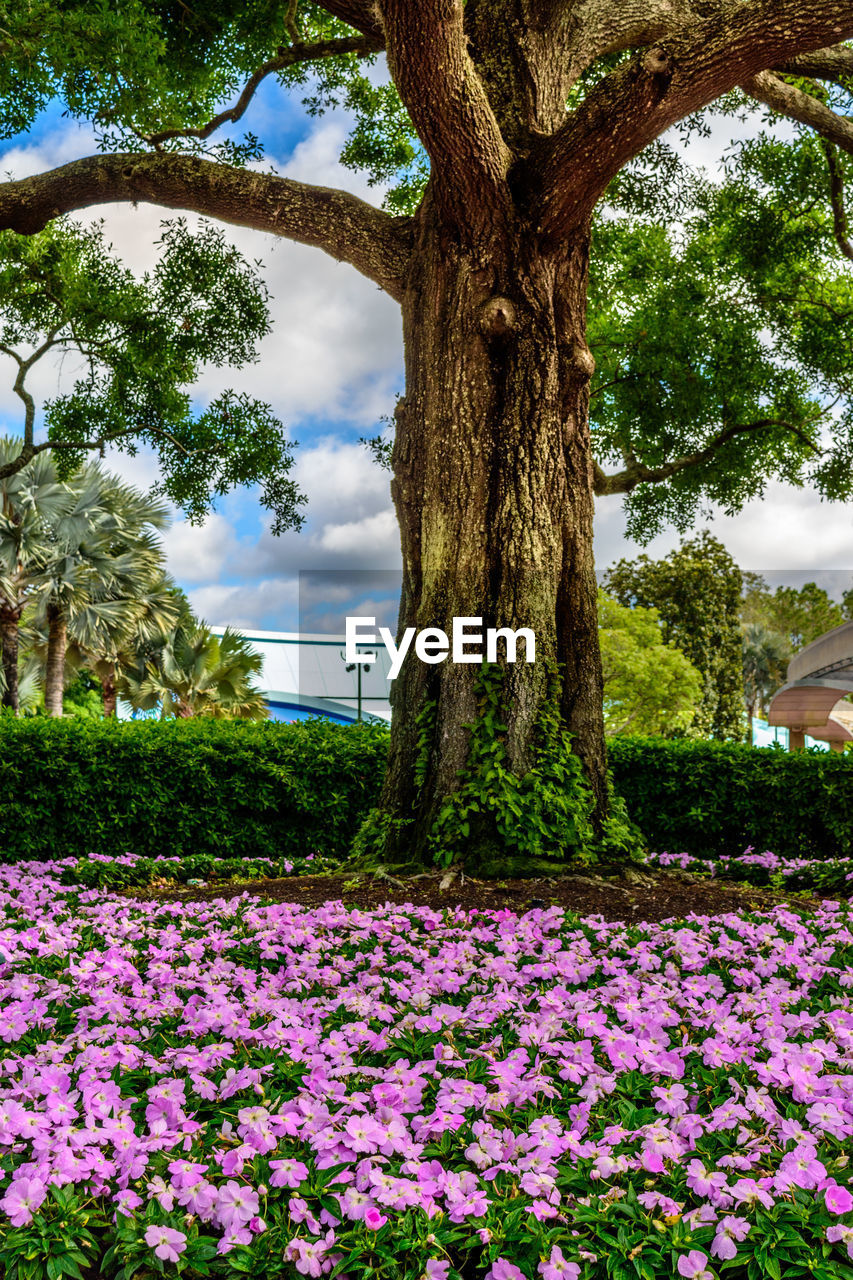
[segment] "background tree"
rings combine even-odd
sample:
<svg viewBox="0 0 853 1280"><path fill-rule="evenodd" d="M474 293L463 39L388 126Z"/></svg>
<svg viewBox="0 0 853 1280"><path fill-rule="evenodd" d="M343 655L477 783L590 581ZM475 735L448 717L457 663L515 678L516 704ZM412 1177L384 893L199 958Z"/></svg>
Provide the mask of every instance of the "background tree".
<svg viewBox="0 0 853 1280"><path fill-rule="evenodd" d="M745 732L742 665L742 641L740 625L741 572L726 548L706 530L692 539L683 541L680 547L662 560L654 561L644 554L632 561L621 559L606 572L603 583L605 590L624 606L654 608L659 612L665 641L678 647L703 677L702 698L692 725L697 733L723 739L742 739Z"/></svg>
<svg viewBox="0 0 853 1280"><path fill-rule="evenodd" d="M744 696L749 723L754 717L766 718L770 700L785 681L787 665L792 653L787 637L760 621L743 623L743 666Z"/></svg>
<svg viewBox="0 0 853 1280"><path fill-rule="evenodd" d="M605 731L608 736L620 734L669 736L688 732L696 716L703 694L703 677L680 650L664 641L657 609L623 606L605 593L599 592L599 628L603 671Z"/></svg>
<svg viewBox="0 0 853 1280"><path fill-rule="evenodd" d="M144 668L146 660L154 658L175 626L191 616L185 597L165 572L157 558L132 558L127 573L118 582L114 579L95 599L76 610L69 629L69 649L72 669L90 673L99 683L105 717L116 716L118 689L124 669Z"/></svg>
<svg viewBox="0 0 853 1280"><path fill-rule="evenodd" d="M853 145L849 109L853 20L848 0L654 0L642 5L613 0L377 0L211 2L200 11L168 0L119 0L107 9L72 0L57 10L46 0L26 5L1 5L5 58L0 73L7 131L27 129L41 106L59 96L72 114L96 122L103 152L0 188L0 225L32 234L61 212L105 202L135 199L184 208L313 244L354 266L401 303L406 351L406 393L397 406L393 493L400 521L404 571L400 625L449 627L452 616L479 614L487 625L533 626L543 661L509 667L502 687L505 763L515 779L529 773L554 710L572 735L602 820L607 798L592 540L593 493L627 492L636 511L662 480L689 498L690 476L712 480L738 459L741 481L723 486L733 510L768 470L761 442L770 450L770 471L803 474L800 455L822 447L799 385L758 394L760 358L750 351L749 393L729 404L716 383L717 414L702 417L696 444L686 454L648 392L642 401L646 428L629 436L607 423L602 456L618 455L620 470L612 476L594 465L588 409L595 359L587 341L586 294L592 216L618 175L672 126L707 127L700 113L716 102L728 109L741 92L815 131L833 148L814 201L832 209L838 255L847 243L843 191ZM386 853L426 853L439 815L460 787L481 702L477 672L469 666L407 664L395 685L391 751L382 802ZM260 84L275 76L285 89L307 82L307 109L343 100L357 115L343 158L393 186L384 212L349 196L239 166L259 155L257 138L216 143L217 128L240 121ZM630 176L650 207L667 187L643 158ZM834 496L849 491L844 450L816 476ZM376 88L362 64L384 49L392 83ZM713 358L700 325L694 373ZM423 741L426 711L433 738ZM732 238L719 247L740 252Z"/></svg>
<svg viewBox="0 0 853 1280"><path fill-rule="evenodd" d="M54 460L50 454L40 453L25 467L0 478L0 638L2 649L3 686L2 705L16 712L19 707L18 674L21 621L45 567L56 554L56 545L77 540L87 520L79 510L74 492L58 480ZM4 460L18 456L20 446L17 440L0 437L0 471Z"/></svg>
<svg viewBox="0 0 853 1280"><path fill-rule="evenodd" d="M154 269L138 278L113 255L100 226L86 229L60 218L32 237L0 232L0 352L12 359L17 370L12 388L24 406L20 450L0 462L0 478L10 476L50 448L62 478L74 473L91 450L102 454L109 443L133 455L143 442L156 449L161 469L160 491L185 509L191 521L207 512L212 497L240 484L262 481L261 501L274 511L276 529L300 526L299 493L287 476L293 462L283 428L266 403L227 391L200 413L194 411L189 390L206 362L237 368L256 359L256 344L268 330L267 293L256 268L227 243L221 230L207 225L192 235L182 220L163 223L160 256ZM84 357L85 372L44 404L45 439L37 442L38 407L27 382L33 370L49 356L70 351Z"/></svg>
<svg viewBox="0 0 853 1280"><path fill-rule="evenodd" d="M784 635L793 653L844 622L845 618L842 606L830 597L827 591L811 581L798 589L787 586L778 586L768 603L766 615L775 630Z"/></svg>
<svg viewBox="0 0 853 1280"><path fill-rule="evenodd" d="M65 483L77 497L77 510L81 513L73 539L56 540L54 553L34 579L35 622L42 622L48 634L45 655L45 706L49 715L62 716L69 633L79 645L86 642L104 649L103 641L128 624L130 614L136 626L151 613L150 591L163 577L166 559L157 535L168 523L168 507L156 497L143 493L90 463Z"/></svg>
<svg viewBox="0 0 853 1280"><path fill-rule="evenodd" d="M743 574L743 596L741 608L744 642L744 683L748 714L765 717L773 694L786 682L788 662L797 651L848 619L844 604L834 600L825 589L810 581L799 588L781 585L772 591L763 577L755 573Z"/></svg>

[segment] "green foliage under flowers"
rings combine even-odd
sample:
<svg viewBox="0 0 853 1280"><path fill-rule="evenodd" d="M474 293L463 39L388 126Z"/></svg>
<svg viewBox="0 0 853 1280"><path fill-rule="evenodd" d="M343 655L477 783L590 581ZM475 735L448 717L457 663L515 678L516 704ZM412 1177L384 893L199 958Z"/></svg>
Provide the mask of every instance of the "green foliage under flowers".
<svg viewBox="0 0 853 1280"><path fill-rule="evenodd" d="M0 716L0 862L50 858L69 851L118 857L129 849L140 855L297 858L320 851L332 860L342 860L363 815L379 791L387 747L387 730L366 725L343 728L319 721L291 725L207 720L140 722L28 719Z"/></svg>
<svg viewBox="0 0 853 1280"><path fill-rule="evenodd" d="M80 1268L91 1268L97 1259L98 1244L87 1225L96 1216L91 1199L80 1196L74 1187L51 1185L40 1216L28 1226L13 1228L2 1238L3 1275L6 1280L41 1280L46 1275L48 1280L60 1280L64 1276L82 1280L85 1273Z"/></svg>
<svg viewBox="0 0 853 1280"><path fill-rule="evenodd" d="M771 852L757 854L749 847L742 856L733 858L701 859L688 854L678 855L650 855L649 862L666 867L676 866L692 875L704 878L716 877L722 880L782 891L816 891L848 898L853 890L853 858L832 858L824 860L783 859Z"/></svg>
<svg viewBox="0 0 853 1280"><path fill-rule="evenodd" d="M148 887L156 882L171 881L183 885L201 880L218 883L280 877L287 875L316 874L327 867L327 861L318 855L291 859L225 858L202 854L178 859L162 858L95 859L83 858L62 872L61 882L66 885L78 884L88 888L103 888Z"/></svg>
<svg viewBox="0 0 853 1280"><path fill-rule="evenodd" d="M771 849L780 856L825 859L853 854L853 758L845 754L813 750L788 753L778 747L756 748L742 744L646 738L617 738L610 743L609 758L615 786L651 848L711 857L739 854L747 841L759 849Z"/></svg>

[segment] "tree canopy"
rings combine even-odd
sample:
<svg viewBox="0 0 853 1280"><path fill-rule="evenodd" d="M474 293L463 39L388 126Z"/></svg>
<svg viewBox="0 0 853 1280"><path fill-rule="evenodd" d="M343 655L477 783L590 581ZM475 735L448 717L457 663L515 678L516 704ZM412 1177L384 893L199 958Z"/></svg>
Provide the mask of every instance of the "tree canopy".
<svg viewBox="0 0 853 1280"><path fill-rule="evenodd" d="M590 348L598 365L590 396L598 495L624 494L631 534L645 540L671 521L684 531L707 500L733 513L775 478L814 485L827 498L847 499L853 491L853 408L848 353L853 339L853 243L844 192L853 177L853 50L841 43L812 48L823 36L845 36L841 5L814 10L790 0L770 18L753 5L759 65L720 79L719 93L703 88L695 38L721 40L747 21L744 10L720 0L698 13L689 3L630 6L617 17L607 3L576 5L552 1L541 17L541 48L564 62L561 84L572 114L562 136L520 150L555 162L593 110L639 92L633 60L637 46L659 53L667 100L653 103L598 195L590 295ZM0 75L0 138L28 131L48 104L60 101L69 115L94 124L99 149L127 159L93 158L19 184L9 183L0 198L0 224L31 231L59 211L102 200L149 199L319 244L398 295L411 232L408 218L420 205L431 172L449 165L450 141L413 96L427 80L403 76L394 3L376 7L361 0L216 2L199 9L178 0L120 0L108 6L33 0L25 6L0 4L4 59ZM351 196L283 180L245 185L238 175L265 155L265 141L246 127L255 96L273 87L299 96L309 116L343 104L354 121L341 159L384 190L384 216ZM184 412L171 450L159 440L168 485L196 511L201 498L198 476L214 475L222 486L254 480L265 472L281 528L294 521L295 492L281 481L283 456L272 416L256 405L228 396L189 429ZM468 0L464 24L482 90L511 150L535 124L518 92L496 76L508 6ZM730 116L734 133L756 106L764 113L765 131L734 146L717 181L691 167L673 141L656 138L668 122L688 141L706 135L715 119ZM239 364L262 327L256 278L243 299L242 323L219 326L220 341L244 339L243 352L212 347L207 357ZM73 400L51 414L52 440L65 446L84 436ZM187 274L221 301L229 292L212 267L210 239L192 250L206 261ZM171 252L187 269L191 241L171 231ZM107 395L108 430L127 428L114 398ZM211 339L210 325L196 335L185 330L178 351ZM537 189L543 203L559 203L545 180ZM391 83L377 73L384 53L391 59ZM439 17L429 7L421 13L426 28ZM485 105L471 88L472 115ZM455 70L441 66L447 90Z"/></svg>
<svg viewBox="0 0 853 1280"><path fill-rule="evenodd" d="M71 475L89 453L113 445L133 455L145 443L156 449L161 471L160 491L185 509L190 520L202 518L213 498L242 483L261 482L263 503L273 510L277 529L300 525L300 496L288 474L293 461L284 428L267 403L226 390L199 412L193 406L192 389L204 364L239 367L256 360L256 343L269 331L268 295L257 264L248 263L226 239L221 228L205 225L193 234L181 218L163 223L156 267L138 277L122 263L107 242L101 224L87 229L61 217L30 238L8 231L0 233L0 292L4 301L0 327L0 351L14 362L13 390L23 404L20 452L2 460L0 479L50 448L61 475ZM43 405L44 440L37 440L38 409L27 378L38 364L52 355L71 353L83 358L83 372L70 376L60 371L60 392Z"/></svg>

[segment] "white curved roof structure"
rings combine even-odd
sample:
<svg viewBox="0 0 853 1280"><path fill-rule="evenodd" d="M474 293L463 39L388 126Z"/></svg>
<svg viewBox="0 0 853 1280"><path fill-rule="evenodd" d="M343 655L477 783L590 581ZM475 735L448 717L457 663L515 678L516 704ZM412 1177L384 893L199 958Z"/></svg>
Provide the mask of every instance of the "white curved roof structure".
<svg viewBox="0 0 853 1280"><path fill-rule="evenodd" d="M826 633L794 655L788 666L786 683L772 699L768 716L769 725L785 726L794 734L807 732L812 737L838 747L853 739L853 704L843 700L853 690L853 620Z"/></svg>

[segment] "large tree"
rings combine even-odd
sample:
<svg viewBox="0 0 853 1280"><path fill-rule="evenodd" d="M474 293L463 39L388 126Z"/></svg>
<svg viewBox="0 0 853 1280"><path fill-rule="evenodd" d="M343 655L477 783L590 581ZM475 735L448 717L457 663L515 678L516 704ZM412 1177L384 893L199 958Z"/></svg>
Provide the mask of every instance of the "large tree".
<svg viewBox="0 0 853 1280"><path fill-rule="evenodd" d="M853 11L848 0L432 0L213 0L202 8L176 0L120 0L109 7L35 0L0 6L7 131L26 129L41 105L60 94L72 112L97 124L103 152L0 187L0 226L32 234L60 213L106 202L143 201L197 212L320 247L375 282L402 306L407 388L397 407L392 489L400 523L404 570L400 625L449 627L452 616L481 616L486 624L535 629L538 662L508 667L502 687L502 768L518 779L541 764L542 743L556 744L554 715L572 735L602 819L607 796L592 538L594 492L643 496L661 481L706 475L709 459L752 454L766 435L784 473L788 446L818 451L795 386L781 414L765 394L720 403L686 453L664 415L657 439L647 391L644 448L625 430L607 433L602 454L619 458L620 470L610 475L593 459L588 400L596 361L587 334L586 304L591 228L596 208L615 182L666 130L741 91L763 105L816 131L826 143L835 243L850 246L842 195L853 128L844 113L853 74ZM422 851L465 770L483 693L476 666L409 662L395 684L391 752L382 801L386 829L410 852ZM299 183L245 164L258 156L257 139L215 141L218 128L239 122L261 83L274 76L286 87L306 81L308 108L344 99L358 117L344 159L396 184L385 211L337 191ZM386 53L391 85L366 78L360 63ZM694 374L704 377L700 331ZM727 494L735 506L749 486Z"/></svg>

